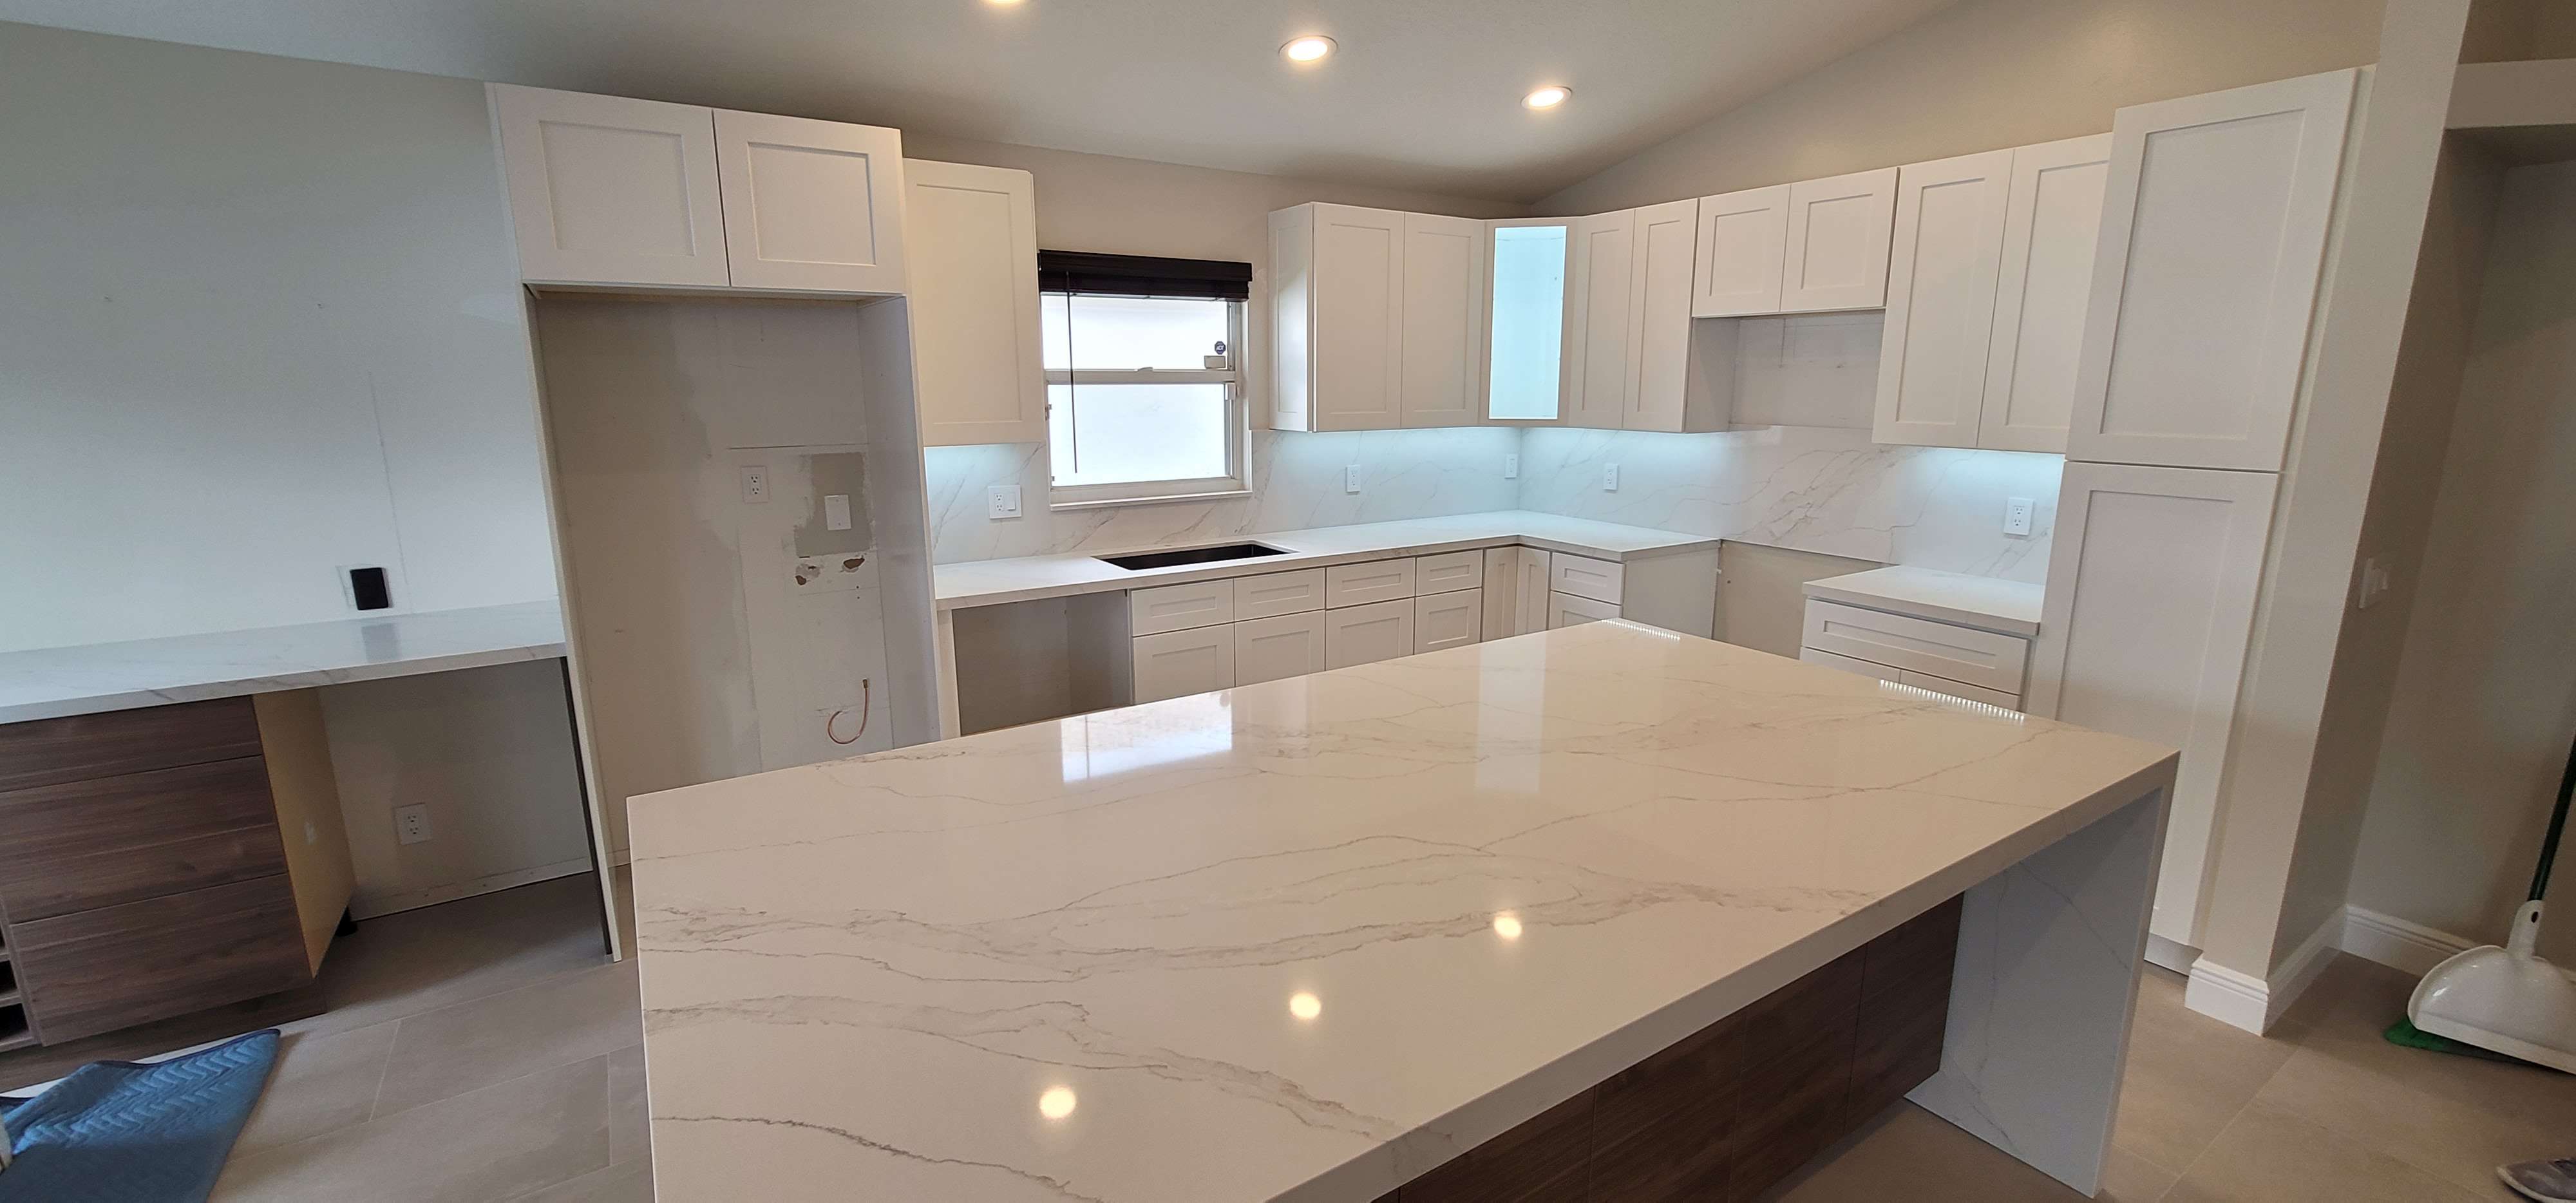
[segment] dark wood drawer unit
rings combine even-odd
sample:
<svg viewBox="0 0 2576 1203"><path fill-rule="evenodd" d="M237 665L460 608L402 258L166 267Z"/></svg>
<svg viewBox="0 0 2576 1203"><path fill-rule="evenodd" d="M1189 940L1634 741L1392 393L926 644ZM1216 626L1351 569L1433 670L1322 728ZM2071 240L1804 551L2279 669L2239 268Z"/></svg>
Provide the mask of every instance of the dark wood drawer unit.
<svg viewBox="0 0 2576 1203"><path fill-rule="evenodd" d="M1385 1196L1386 1203L1747 1203L1909 1092L1938 1069L1961 904L1955 898Z"/></svg>
<svg viewBox="0 0 2576 1203"><path fill-rule="evenodd" d="M14 922L22 923L285 872L284 853L264 760L257 756L0 793L0 904Z"/></svg>
<svg viewBox="0 0 2576 1203"><path fill-rule="evenodd" d="M242 697L0 725L0 792L260 755L262 749L253 700Z"/></svg>
<svg viewBox="0 0 2576 1203"><path fill-rule="evenodd" d="M282 874L11 926L12 942L38 1032L47 1043L58 1043L151 1020L294 988L310 979L298 930L294 896L287 878Z"/></svg>

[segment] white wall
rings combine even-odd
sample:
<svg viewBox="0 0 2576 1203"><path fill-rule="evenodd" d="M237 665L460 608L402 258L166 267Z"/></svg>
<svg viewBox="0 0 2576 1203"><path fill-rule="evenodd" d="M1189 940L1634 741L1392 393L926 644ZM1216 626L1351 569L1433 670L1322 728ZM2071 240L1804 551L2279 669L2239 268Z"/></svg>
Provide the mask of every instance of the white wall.
<svg viewBox="0 0 2576 1203"><path fill-rule="evenodd" d="M441 609L542 599L554 595L524 331L481 87L470 82L0 24L0 405L0 651L349 617L339 566L387 565L400 609Z"/></svg>

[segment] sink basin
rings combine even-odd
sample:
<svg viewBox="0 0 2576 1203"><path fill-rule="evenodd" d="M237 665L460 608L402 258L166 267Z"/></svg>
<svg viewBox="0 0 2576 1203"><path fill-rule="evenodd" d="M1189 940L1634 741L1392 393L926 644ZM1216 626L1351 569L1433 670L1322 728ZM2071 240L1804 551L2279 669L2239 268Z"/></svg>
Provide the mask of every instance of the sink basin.
<svg viewBox="0 0 2576 1203"><path fill-rule="evenodd" d="M1284 550L1255 543L1232 544L1093 557L1103 562L1128 570L1140 570L1258 558L1283 554Z"/></svg>

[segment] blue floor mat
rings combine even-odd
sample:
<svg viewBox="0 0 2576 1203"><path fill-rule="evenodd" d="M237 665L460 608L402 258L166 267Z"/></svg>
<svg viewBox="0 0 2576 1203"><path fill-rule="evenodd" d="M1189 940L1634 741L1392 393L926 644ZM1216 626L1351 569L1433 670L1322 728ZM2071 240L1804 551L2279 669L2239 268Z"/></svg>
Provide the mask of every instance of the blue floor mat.
<svg viewBox="0 0 2576 1203"><path fill-rule="evenodd" d="M200 1203L208 1197L234 1142L259 1097L275 1059L280 1037L274 1029L256 1032L195 1053L152 1064L105 1062L87 1064L34 1098L0 1106L11 1140L15 1161L0 1173L0 1203Z"/></svg>

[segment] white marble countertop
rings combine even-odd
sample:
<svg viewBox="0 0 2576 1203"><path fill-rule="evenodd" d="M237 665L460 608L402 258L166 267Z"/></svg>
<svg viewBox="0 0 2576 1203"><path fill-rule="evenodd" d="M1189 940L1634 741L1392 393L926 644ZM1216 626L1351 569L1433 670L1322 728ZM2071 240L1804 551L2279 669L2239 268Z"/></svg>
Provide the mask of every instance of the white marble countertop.
<svg viewBox="0 0 2576 1203"><path fill-rule="evenodd" d="M1904 566L1895 566L1809 581L1804 585L1805 596L2028 638L2037 637L2042 616L2044 587L2039 584Z"/></svg>
<svg viewBox="0 0 2576 1203"><path fill-rule="evenodd" d="M662 1203L744 1199L1092 1200L1119 1203L1370 1200L2145 795L2170 774L2171 751L1615 620L643 796L631 801L655 1175Z"/></svg>
<svg viewBox="0 0 2576 1203"><path fill-rule="evenodd" d="M1252 559L1144 570L1126 570L1096 559L1095 555L1164 549L1140 548L940 564L934 567L934 594L941 610L1292 570L1392 556L1432 554L1474 548L1518 544L1615 561L1717 547L1720 539L1530 511L1512 510L1252 534L1229 542L1254 542L1284 549L1288 554Z"/></svg>
<svg viewBox="0 0 2576 1203"><path fill-rule="evenodd" d="M417 613L143 640L0 653L0 722L14 722L558 657L564 654L564 627L559 603L551 601Z"/></svg>

